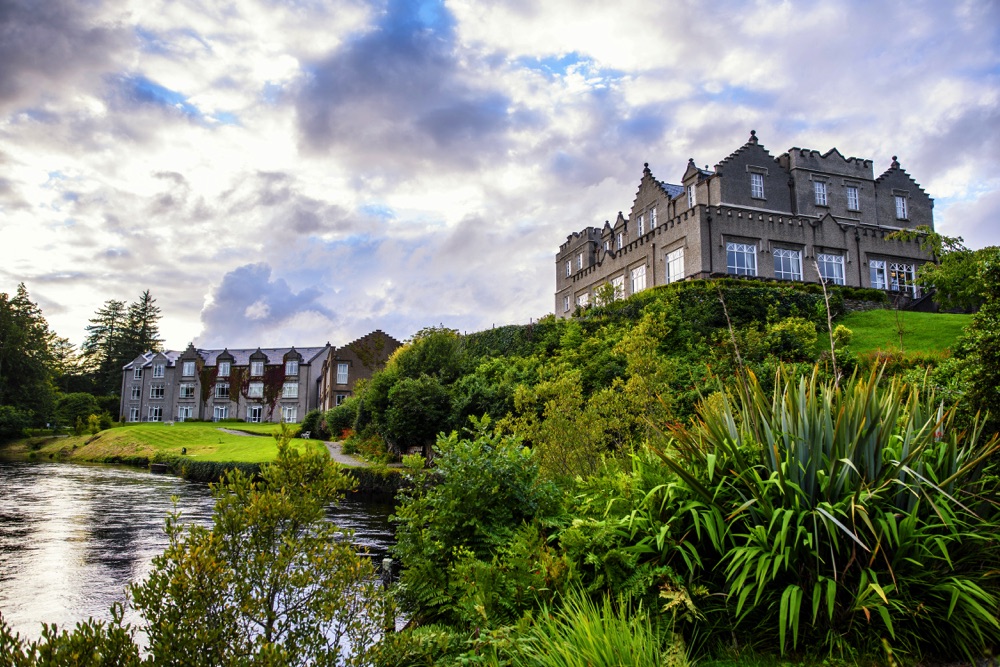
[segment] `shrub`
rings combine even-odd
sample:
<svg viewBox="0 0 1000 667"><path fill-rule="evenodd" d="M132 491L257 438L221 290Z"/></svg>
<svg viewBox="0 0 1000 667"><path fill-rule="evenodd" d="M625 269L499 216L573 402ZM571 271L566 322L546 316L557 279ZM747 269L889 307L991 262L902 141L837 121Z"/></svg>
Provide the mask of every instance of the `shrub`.
<svg viewBox="0 0 1000 667"><path fill-rule="evenodd" d="M73 426L78 418L85 420L92 414L97 414L101 412L97 399L90 393L77 392L62 395L57 401L56 408L56 416L60 424Z"/></svg>
<svg viewBox="0 0 1000 667"><path fill-rule="evenodd" d="M24 431L31 423L32 416L30 412L7 405L0 405L0 443L21 437Z"/></svg>
<svg viewBox="0 0 1000 667"><path fill-rule="evenodd" d="M314 409L306 414L301 424L301 432L310 432L311 438L326 440L330 439L331 435L328 429L324 412L318 409Z"/></svg>
<svg viewBox="0 0 1000 667"><path fill-rule="evenodd" d="M325 418L327 429L331 436L335 438L340 438L345 430L350 429L354 427L358 412L359 399L353 396L346 398L342 404L326 411Z"/></svg>

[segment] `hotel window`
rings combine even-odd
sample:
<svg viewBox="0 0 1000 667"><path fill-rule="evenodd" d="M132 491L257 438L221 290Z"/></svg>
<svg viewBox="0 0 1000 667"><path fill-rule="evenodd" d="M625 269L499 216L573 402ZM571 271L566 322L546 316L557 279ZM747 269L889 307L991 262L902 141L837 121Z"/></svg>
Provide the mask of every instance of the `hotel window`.
<svg viewBox="0 0 1000 667"><path fill-rule="evenodd" d="M896 218L902 220L908 219L907 212L907 206L906 197L901 195L895 195L895 200Z"/></svg>
<svg viewBox="0 0 1000 667"><path fill-rule="evenodd" d="M179 398L186 399L194 398L195 393L194 389L194 385L189 383L184 383L179 385Z"/></svg>
<svg viewBox="0 0 1000 667"><path fill-rule="evenodd" d="M666 282L669 284L683 279L684 275L684 248L679 248L666 254Z"/></svg>
<svg viewBox="0 0 1000 667"><path fill-rule="evenodd" d="M165 389L163 384L151 384L150 387L150 399L160 399L164 398Z"/></svg>
<svg viewBox="0 0 1000 667"><path fill-rule="evenodd" d="M585 293L577 296L577 306L581 308L586 308L589 304L589 293Z"/></svg>
<svg viewBox="0 0 1000 667"><path fill-rule="evenodd" d="M283 384L282 393L282 398L298 398L299 392L299 382L287 382Z"/></svg>
<svg viewBox="0 0 1000 667"><path fill-rule="evenodd" d="M250 361L250 373L251 377L259 377L263 376L264 372L264 361Z"/></svg>
<svg viewBox="0 0 1000 667"><path fill-rule="evenodd" d="M576 263L576 267L578 271L582 269L583 265L583 253L579 253L577 256Z"/></svg>
<svg viewBox="0 0 1000 667"><path fill-rule="evenodd" d="M687 188L687 199L688 207L691 208L695 207L696 201L695 186L690 184Z"/></svg>
<svg viewBox="0 0 1000 667"><path fill-rule="evenodd" d="M227 361L223 361L218 363L218 370L217 377L229 377L231 370L231 362Z"/></svg>
<svg viewBox="0 0 1000 667"><path fill-rule="evenodd" d="M847 209L853 211L860 211L859 196L859 189L855 186L846 186L847 204Z"/></svg>
<svg viewBox="0 0 1000 667"><path fill-rule="evenodd" d="M186 377L191 377L195 375L196 365L194 361L184 361L182 365L182 375Z"/></svg>
<svg viewBox="0 0 1000 667"><path fill-rule="evenodd" d="M138 406L133 406L129 408L129 413L128 422L138 422L139 418L140 410Z"/></svg>
<svg viewBox="0 0 1000 667"><path fill-rule="evenodd" d="M570 309L570 297L568 296L564 296L563 299L563 312L568 312Z"/></svg>
<svg viewBox="0 0 1000 667"><path fill-rule="evenodd" d="M250 406L247 410L247 416L246 421L250 423L258 423L262 422L263 410L262 406Z"/></svg>
<svg viewBox="0 0 1000 667"><path fill-rule="evenodd" d="M338 407L340 405L346 400L347 396L344 394L337 394L335 399L335 403Z"/></svg>
<svg viewBox="0 0 1000 667"><path fill-rule="evenodd" d="M886 262L882 260L872 260L869 262L870 270L870 279L871 287L877 289L888 289L888 284L886 266Z"/></svg>
<svg viewBox="0 0 1000 667"><path fill-rule="evenodd" d="M299 372L299 362L296 360L290 360L285 362L285 376L297 376Z"/></svg>
<svg viewBox="0 0 1000 667"><path fill-rule="evenodd" d="M155 364L153 367L153 378L163 378L165 375L165 364Z"/></svg>
<svg viewBox="0 0 1000 667"><path fill-rule="evenodd" d="M220 382L216 384L214 390L214 398L219 399L228 399L230 396L230 386L228 382Z"/></svg>
<svg viewBox="0 0 1000 667"><path fill-rule="evenodd" d="M799 251L790 249L776 248L773 252L775 277L779 279L788 280L802 280L801 255Z"/></svg>
<svg viewBox="0 0 1000 667"><path fill-rule="evenodd" d="M824 181L814 181L815 204L819 206L828 206L827 187L827 183Z"/></svg>
<svg viewBox="0 0 1000 667"><path fill-rule="evenodd" d="M282 420L287 423L293 423L297 421L297 406L282 406Z"/></svg>
<svg viewBox="0 0 1000 667"><path fill-rule="evenodd" d="M650 230L654 229L657 224L657 209L655 206L650 209L649 213L650 225Z"/></svg>
<svg viewBox="0 0 1000 667"><path fill-rule="evenodd" d="M750 172L751 194L752 198L761 199L765 199L764 190L764 178L763 174Z"/></svg>
<svg viewBox="0 0 1000 667"><path fill-rule="evenodd" d="M349 365L346 363L338 363L337 368L337 373L336 384L348 384L348 375Z"/></svg>
<svg viewBox="0 0 1000 667"><path fill-rule="evenodd" d="M193 406L182 406L178 408L177 422L178 421L182 422L193 417Z"/></svg>
<svg viewBox="0 0 1000 667"><path fill-rule="evenodd" d="M565 274L568 278L572 273L572 265L571 261L566 261L565 266Z"/></svg>
<svg viewBox="0 0 1000 667"><path fill-rule="evenodd" d="M263 382L250 382L248 386L247 397L250 398L263 398Z"/></svg>
<svg viewBox="0 0 1000 667"><path fill-rule="evenodd" d="M162 406L149 406L147 414L147 421L152 422L160 422L162 419Z"/></svg>
<svg viewBox="0 0 1000 667"><path fill-rule="evenodd" d="M611 283L614 288L614 297L616 300L624 298L625 294L625 276L623 275L612 279Z"/></svg>
<svg viewBox="0 0 1000 667"><path fill-rule="evenodd" d="M213 413L213 421L220 421L228 418L228 412L229 408L226 404L226 406L214 406Z"/></svg>
<svg viewBox="0 0 1000 667"><path fill-rule="evenodd" d="M646 266L642 265L633 269L631 273L632 293L634 294L645 289L646 285Z"/></svg>
<svg viewBox="0 0 1000 667"><path fill-rule="evenodd" d="M844 259L844 255L824 254L817 254L817 261L820 277L825 281L830 282L836 285L845 285Z"/></svg>
<svg viewBox="0 0 1000 667"><path fill-rule="evenodd" d="M638 236L644 235L644 224L643 215L639 214L637 218L637 230Z"/></svg>
<svg viewBox="0 0 1000 667"><path fill-rule="evenodd" d="M890 263L888 267L888 279L889 289L893 291L908 292L912 296L918 296L917 287L915 283L915 268L913 264L897 263Z"/></svg>
<svg viewBox="0 0 1000 667"><path fill-rule="evenodd" d="M131 400L137 400L141 398L141 385L131 385Z"/></svg>
<svg viewBox="0 0 1000 667"><path fill-rule="evenodd" d="M756 245L731 242L727 242L727 273L734 275L741 275L756 276Z"/></svg>
<svg viewBox="0 0 1000 667"><path fill-rule="evenodd" d="M142 369L138 367L134 369L133 378L136 379L141 379L142 373Z"/></svg>

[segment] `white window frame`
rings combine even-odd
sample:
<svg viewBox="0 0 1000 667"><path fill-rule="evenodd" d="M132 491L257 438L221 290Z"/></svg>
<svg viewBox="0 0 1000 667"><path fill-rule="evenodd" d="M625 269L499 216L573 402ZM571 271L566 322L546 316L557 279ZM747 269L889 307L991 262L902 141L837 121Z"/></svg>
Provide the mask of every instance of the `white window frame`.
<svg viewBox="0 0 1000 667"><path fill-rule="evenodd" d="M814 183L814 190L815 204L818 206L828 206L828 193L827 182L825 181L816 180Z"/></svg>
<svg viewBox="0 0 1000 667"><path fill-rule="evenodd" d="M603 246L606 253L610 250L610 242L609 240L605 240Z"/></svg>
<svg viewBox="0 0 1000 667"><path fill-rule="evenodd" d="M625 277L623 274L612 279L611 283L614 289L614 296L615 300L623 299L625 295Z"/></svg>
<svg viewBox="0 0 1000 667"><path fill-rule="evenodd" d="M623 245L623 234L618 232L617 237L617 249L622 249Z"/></svg>
<svg viewBox="0 0 1000 667"><path fill-rule="evenodd" d="M892 291L907 292L914 297L918 296L918 289L915 280L916 270L916 266L912 264L900 262L890 262L888 265L888 277L889 289Z"/></svg>
<svg viewBox="0 0 1000 667"><path fill-rule="evenodd" d="M217 422L229 418L229 405L222 405L218 406L213 406L213 421Z"/></svg>
<svg viewBox="0 0 1000 667"><path fill-rule="evenodd" d="M230 399L230 386L229 382L217 382L214 387L213 396L216 399Z"/></svg>
<svg viewBox="0 0 1000 667"><path fill-rule="evenodd" d="M695 185L693 184L687 186L686 190L687 194L687 198L688 208L693 208L696 204L696 196Z"/></svg>
<svg viewBox="0 0 1000 667"><path fill-rule="evenodd" d="M193 406L179 406L178 408L177 421L182 422L193 417Z"/></svg>
<svg viewBox="0 0 1000 667"><path fill-rule="evenodd" d="M846 187L847 209L851 211L860 211L860 196L859 187L848 185Z"/></svg>
<svg viewBox="0 0 1000 667"><path fill-rule="evenodd" d="M129 415L128 422L138 422L140 419L140 410L139 406L129 406Z"/></svg>
<svg viewBox="0 0 1000 667"><path fill-rule="evenodd" d="M142 389L141 385L133 384L131 387L131 400L141 400Z"/></svg>
<svg viewBox="0 0 1000 667"><path fill-rule="evenodd" d="M189 399L195 397L195 388L194 384L190 383L181 383L179 386L179 390L178 397L181 399Z"/></svg>
<svg viewBox="0 0 1000 667"><path fill-rule="evenodd" d="M285 376L298 376L299 372L299 360L289 360L285 362Z"/></svg>
<svg viewBox="0 0 1000 667"><path fill-rule="evenodd" d="M152 377L156 379L165 378L165 364L154 364Z"/></svg>
<svg viewBox="0 0 1000 667"><path fill-rule="evenodd" d="M589 293L586 292L578 296L576 301L578 307L583 308L589 306Z"/></svg>
<svg viewBox="0 0 1000 667"><path fill-rule="evenodd" d="M251 381L248 385L247 394L247 398L263 398L263 381Z"/></svg>
<svg viewBox="0 0 1000 667"><path fill-rule="evenodd" d="M639 213L637 217L637 232L638 236L643 236L645 232L644 227L644 223L643 214Z"/></svg>
<svg viewBox="0 0 1000 667"><path fill-rule="evenodd" d="M149 384L150 391L149 396L150 399L163 399L165 396L165 385L162 383Z"/></svg>
<svg viewBox="0 0 1000 667"><path fill-rule="evenodd" d="M667 284L679 281L684 278L684 248L681 247L667 253L665 258L666 270L666 282Z"/></svg>
<svg viewBox="0 0 1000 667"><path fill-rule="evenodd" d="M194 361L184 361L182 364L182 376L187 377L194 377L196 369L196 365Z"/></svg>
<svg viewBox="0 0 1000 667"><path fill-rule="evenodd" d="M872 288L886 290L888 289L888 285L887 266L885 260L869 260L870 274L870 283Z"/></svg>
<svg viewBox="0 0 1000 667"><path fill-rule="evenodd" d="M570 298L568 295L564 295L563 300L563 312L568 312L570 309Z"/></svg>
<svg viewBox="0 0 1000 667"><path fill-rule="evenodd" d="M284 382L282 388L282 398L299 398L299 381L294 382Z"/></svg>
<svg viewBox="0 0 1000 667"><path fill-rule="evenodd" d="M347 396L346 394L336 394L335 401L335 405L339 406L340 405L346 400Z"/></svg>
<svg viewBox="0 0 1000 667"><path fill-rule="evenodd" d="M906 197L903 195L895 195L894 197L895 201L896 219L903 220L908 220L908 214Z"/></svg>
<svg viewBox="0 0 1000 667"><path fill-rule="evenodd" d="M250 377L262 377L264 373L265 363L261 360L252 360L250 363Z"/></svg>
<svg viewBox="0 0 1000 667"><path fill-rule="evenodd" d="M251 423L261 423L263 420L263 406L259 405L251 405L247 407L246 422Z"/></svg>
<svg viewBox="0 0 1000 667"><path fill-rule="evenodd" d="M760 173L750 172L751 197L757 199L765 199L764 182L764 175Z"/></svg>
<svg viewBox="0 0 1000 667"><path fill-rule="evenodd" d="M133 375L133 379L141 379L142 375L142 371L141 367L135 367L134 370Z"/></svg>
<svg viewBox="0 0 1000 667"><path fill-rule="evenodd" d="M282 421L289 423L295 423L298 421L297 414L297 406L282 406Z"/></svg>
<svg viewBox="0 0 1000 667"><path fill-rule="evenodd" d="M155 406L148 406L147 411L147 422L158 422L162 421L163 408L160 404Z"/></svg>
<svg viewBox="0 0 1000 667"><path fill-rule="evenodd" d="M785 280L802 281L802 270L801 251L787 248L774 248L772 252L774 263L775 278Z"/></svg>
<svg viewBox="0 0 1000 667"><path fill-rule="evenodd" d="M572 262L571 260L567 260L565 264L565 276L568 277L572 275Z"/></svg>
<svg viewBox="0 0 1000 667"><path fill-rule="evenodd" d="M650 230L654 230L657 225L658 220L657 219L657 208L658 207L654 206L650 208L649 212L650 226L649 224Z"/></svg>
<svg viewBox="0 0 1000 667"><path fill-rule="evenodd" d="M837 285L845 285L845 269L844 256L836 254L817 254L816 259L821 280ZM829 271L832 267L833 271Z"/></svg>
<svg viewBox="0 0 1000 667"><path fill-rule="evenodd" d="M579 253L577 256L576 261L576 267L578 271L583 269L583 253Z"/></svg>
<svg viewBox="0 0 1000 667"><path fill-rule="evenodd" d="M644 264L631 270L631 283L632 295L646 289L646 265Z"/></svg>
<svg viewBox="0 0 1000 667"><path fill-rule="evenodd" d="M218 367L217 377L229 377L231 372L231 361L223 361L218 363Z"/></svg>
<svg viewBox="0 0 1000 667"><path fill-rule="evenodd" d="M750 244L734 242L727 242L727 273L731 275L738 275L757 276L757 264L756 260L757 248L755 244Z"/></svg>
<svg viewBox="0 0 1000 667"><path fill-rule="evenodd" d="M343 385L348 384L349 378L349 364L344 362L340 362L337 366L337 373L336 384Z"/></svg>

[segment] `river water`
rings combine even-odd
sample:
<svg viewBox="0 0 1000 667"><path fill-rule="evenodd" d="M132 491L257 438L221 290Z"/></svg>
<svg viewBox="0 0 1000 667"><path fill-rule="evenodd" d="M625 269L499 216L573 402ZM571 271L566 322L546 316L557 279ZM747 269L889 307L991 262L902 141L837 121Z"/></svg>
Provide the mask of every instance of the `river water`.
<svg viewBox="0 0 1000 667"><path fill-rule="evenodd" d="M108 620L111 603L123 600L126 585L143 579L148 574L152 559L168 545L163 529L165 515L173 509L173 497L185 523L210 524L213 503L208 486L132 468L58 463L24 463L0 461L0 612L11 627L23 637L39 638L42 621L69 628L88 617ZM394 539L388 519L392 505L349 498L330 510L330 519L340 527L354 531L354 543L381 561ZM137 622L135 616L126 616L126 621Z"/></svg>

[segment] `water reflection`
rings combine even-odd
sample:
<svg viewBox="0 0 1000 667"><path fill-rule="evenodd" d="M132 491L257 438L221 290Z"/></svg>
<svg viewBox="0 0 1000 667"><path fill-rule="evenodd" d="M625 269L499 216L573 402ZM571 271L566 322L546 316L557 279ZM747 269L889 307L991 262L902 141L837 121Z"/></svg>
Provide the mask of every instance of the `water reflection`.
<svg viewBox="0 0 1000 667"><path fill-rule="evenodd" d="M17 633L37 639L43 621L69 627L90 616L106 620L111 603L123 600L126 584L143 579L148 574L152 558L164 549L168 542L163 531L164 516L173 509L172 496L177 498L177 507L186 523L210 524L213 502L207 485L192 483L170 476L153 475L137 469L54 463L27 464L0 461L0 612ZM388 521L392 506L350 498L328 513L335 523L355 532L354 542L377 558L385 556L393 538Z"/></svg>

